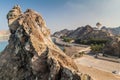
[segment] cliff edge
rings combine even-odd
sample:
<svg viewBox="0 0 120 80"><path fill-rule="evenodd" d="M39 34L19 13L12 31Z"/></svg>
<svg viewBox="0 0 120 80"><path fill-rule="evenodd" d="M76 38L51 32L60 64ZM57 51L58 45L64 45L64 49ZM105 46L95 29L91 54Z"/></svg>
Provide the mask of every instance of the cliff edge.
<svg viewBox="0 0 120 80"><path fill-rule="evenodd" d="M52 41L50 37L50 31L46 26L46 24L41 15L36 12L33 10L29 9L27 10L23 13L18 5L17 5L12 8L7 15L8 23L11 34L9 39L9 43L0 56L0 80L82 80L83 77L86 77L86 80L92 80L91 77L86 75L86 76L79 72L79 71L76 65L71 58L70 58L63 53Z"/></svg>

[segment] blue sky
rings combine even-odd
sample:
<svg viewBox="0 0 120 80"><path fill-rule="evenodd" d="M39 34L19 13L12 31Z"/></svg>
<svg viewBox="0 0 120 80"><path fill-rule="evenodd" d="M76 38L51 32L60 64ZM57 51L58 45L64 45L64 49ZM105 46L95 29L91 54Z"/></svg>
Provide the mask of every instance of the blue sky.
<svg viewBox="0 0 120 80"><path fill-rule="evenodd" d="M7 21L6 16L6 15L11 8L16 4L18 4L20 5L23 12L28 8L29 8L33 9L41 14L45 20L48 27L52 32L66 28L69 29L74 29L80 26L84 26L88 24L92 26L95 26L96 23L99 22L104 26L112 27L116 27L120 26L120 0L2 0L0 3L0 30L7 29L8 29Z"/></svg>

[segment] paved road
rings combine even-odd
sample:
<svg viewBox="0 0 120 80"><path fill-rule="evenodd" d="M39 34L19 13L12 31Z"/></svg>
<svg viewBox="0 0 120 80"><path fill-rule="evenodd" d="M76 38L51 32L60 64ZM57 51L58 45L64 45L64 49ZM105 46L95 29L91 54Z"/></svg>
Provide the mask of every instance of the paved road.
<svg viewBox="0 0 120 80"><path fill-rule="evenodd" d="M86 48L90 46L86 45L85 45L73 43L69 43L62 41L63 40L55 37L52 37L52 40L57 44L61 46L73 46L82 47L86 47Z"/></svg>
<svg viewBox="0 0 120 80"><path fill-rule="evenodd" d="M113 62L104 60L97 59L92 56L86 55L81 58L79 58L75 60L77 64L85 65L86 66L91 67L104 71L112 73L112 71L116 71L114 70L119 71L120 71L120 63Z"/></svg>

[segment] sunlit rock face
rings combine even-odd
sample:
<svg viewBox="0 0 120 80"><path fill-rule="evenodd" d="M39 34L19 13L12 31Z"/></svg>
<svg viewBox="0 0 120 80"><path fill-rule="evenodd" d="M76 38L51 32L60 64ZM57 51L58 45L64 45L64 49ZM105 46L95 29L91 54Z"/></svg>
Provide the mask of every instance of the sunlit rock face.
<svg viewBox="0 0 120 80"><path fill-rule="evenodd" d="M0 56L0 80L82 80L82 77L81 76L85 74L80 73L76 65L71 58L70 58L63 53L52 41L50 37L50 31L46 26L45 22L41 16L41 15L34 11L30 9L29 8L26 12L22 13L19 6L14 6L12 10L10 10L7 16L9 27L11 31L10 40L9 38L9 43ZM87 74L88 78L84 79L83 80L92 80Z"/></svg>
<svg viewBox="0 0 120 80"><path fill-rule="evenodd" d="M18 27L17 25L18 23L17 24L15 20L19 19L18 18L22 13L20 7L21 6L15 5L9 12L7 15L8 23L9 28L12 34L13 33L14 33ZM15 22L14 23L14 21L15 21ZM15 27L15 25L16 25L16 26Z"/></svg>

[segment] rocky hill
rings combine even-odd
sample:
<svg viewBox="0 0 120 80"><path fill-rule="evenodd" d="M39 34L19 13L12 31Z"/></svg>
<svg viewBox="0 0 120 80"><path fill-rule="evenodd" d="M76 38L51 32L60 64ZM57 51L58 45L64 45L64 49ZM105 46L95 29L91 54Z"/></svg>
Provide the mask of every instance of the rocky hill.
<svg viewBox="0 0 120 80"><path fill-rule="evenodd" d="M106 30L101 29L103 30L94 29L93 27L92 27L88 25L87 25L83 27L78 27L78 28L72 31L67 31L65 35L64 33L64 36L75 39L79 39L84 40L95 38L104 39L111 39L113 35L111 35L113 34L109 32ZM59 32L57 35L61 36L63 36L58 34L63 34ZM56 31L56 33L57 33L57 32ZM68 32L68 33L67 34L67 32Z"/></svg>
<svg viewBox="0 0 120 80"><path fill-rule="evenodd" d="M110 42L106 44L103 50L103 53L109 55L115 56L120 58L120 38L118 37L117 37Z"/></svg>
<svg viewBox="0 0 120 80"><path fill-rule="evenodd" d="M104 26L103 25L102 29L107 31L113 34L114 35L120 35L120 27L111 28L107 28Z"/></svg>
<svg viewBox="0 0 120 80"><path fill-rule="evenodd" d="M74 35L76 37L80 35L80 33L82 36L85 32L85 34L89 33L89 29L92 33L93 30L95 33L98 32L98 29L95 28L88 25L80 27L76 28L78 29L72 30L68 30L66 29L59 31L56 32L52 35L58 37L64 36L73 37L74 39ZM112 36L113 35L120 35L120 27L110 28L106 28L108 27L103 26L100 31L105 33L106 31L107 33L107 34ZM88 32L87 33L87 31L88 31ZM83 34L81 34L81 33L82 33Z"/></svg>
<svg viewBox="0 0 120 80"><path fill-rule="evenodd" d="M82 74L78 69L76 65L70 57L69 57L55 45L52 41L50 37L50 32L49 30L46 26L45 22L41 16L41 15L34 11L30 9L26 10L23 14L19 6L17 5L12 8L7 15L8 22L10 31L11 33L9 41L9 43L3 52L1 53L0 58L0 80L92 80L90 76Z"/></svg>
<svg viewBox="0 0 120 80"><path fill-rule="evenodd" d="M68 34L67 35L65 34L67 38L70 38L75 39L77 43L84 44L87 42L88 45L90 43L88 42L95 41L104 42L104 46L105 45L101 51L103 54L111 55L113 56L120 57L120 36L119 38L120 27L116 28L110 28L102 27L101 30L99 30L88 25L87 25L83 27L79 27ZM77 38L79 40L76 40ZM116 36L117 35L119 36Z"/></svg>
<svg viewBox="0 0 120 80"><path fill-rule="evenodd" d="M70 33L74 31L72 30L65 29L54 33L53 36L60 38L62 36L66 36L70 34Z"/></svg>

